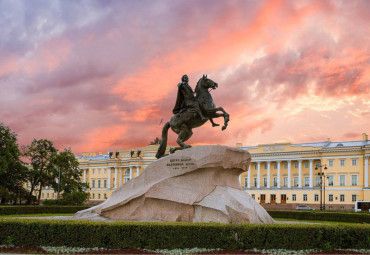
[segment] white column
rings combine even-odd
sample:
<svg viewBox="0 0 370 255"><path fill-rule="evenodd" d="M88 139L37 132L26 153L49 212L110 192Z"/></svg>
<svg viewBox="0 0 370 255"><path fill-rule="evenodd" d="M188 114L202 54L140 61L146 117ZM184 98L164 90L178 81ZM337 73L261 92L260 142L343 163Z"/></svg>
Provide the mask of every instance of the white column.
<svg viewBox="0 0 370 255"><path fill-rule="evenodd" d="M117 167L113 168L115 169L115 176L114 187L116 190L117 186L117 182L118 178L116 177L118 177L117 172Z"/></svg>
<svg viewBox="0 0 370 255"><path fill-rule="evenodd" d="M369 161L368 163L369 156L365 156L365 165L364 180L365 178L364 184L364 188L369 188L369 169L368 165Z"/></svg>
<svg viewBox="0 0 370 255"><path fill-rule="evenodd" d="M83 182L86 183L87 179L87 169L84 169L84 173Z"/></svg>
<svg viewBox="0 0 370 255"><path fill-rule="evenodd" d="M288 161L288 188L291 188L291 161Z"/></svg>
<svg viewBox="0 0 370 255"><path fill-rule="evenodd" d="M310 165L308 166L310 166L309 179L309 187L312 188L313 188L313 161L312 159L308 160L310 161Z"/></svg>
<svg viewBox="0 0 370 255"><path fill-rule="evenodd" d="M130 166L130 181L132 178L133 166Z"/></svg>
<svg viewBox="0 0 370 255"><path fill-rule="evenodd" d="M250 163L248 170L248 175L247 184L247 188L250 189L251 187L251 165Z"/></svg>
<svg viewBox="0 0 370 255"><path fill-rule="evenodd" d="M301 188L302 188L302 160L299 160L299 168L298 183L298 187Z"/></svg>
<svg viewBox="0 0 370 255"><path fill-rule="evenodd" d="M136 176L139 176L139 166L137 164Z"/></svg>
<svg viewBox="0 0 370 255"><path fill-rule="evenodd" d="M270 167L271 163L269 160L267 163L267 188L270 188L271 179L270 181L271 178L270 175Z"/></svg>
<svg viewBox="0 0 370 255"><path fill-rule="evenodd" d="M239 182L241 186L241 173L239 176Z"/></svg>
<svg viewBox="0 0 370 255"><path fill-rule="evenodd" d="M119 168L118 171L118 187L121 186L122 182L122 168Z"/></svg>
<svg viewBox="0 0 370 255"><path fill-rule="evenodd" d="M280 188L281 187L280 180L280 169L281 161L277 161L278 168L277 171L277 188Z"/></svg>
<svg viewBox="0 0 370 255"><path fill-rule="evenodd" d="M111 170L108 166L107 171L108 169L108 189L111 189Z"/></svg>
<svg viewBox="0 0 370 255"><path fill-rule="evenodd" d="M258 170L257 175L257 188L260 188L260 180L261 182L260 177L261 177L260 174L260 167L261 163L260 162L256 163L258 164L258 167L257 172Z"/></svg>

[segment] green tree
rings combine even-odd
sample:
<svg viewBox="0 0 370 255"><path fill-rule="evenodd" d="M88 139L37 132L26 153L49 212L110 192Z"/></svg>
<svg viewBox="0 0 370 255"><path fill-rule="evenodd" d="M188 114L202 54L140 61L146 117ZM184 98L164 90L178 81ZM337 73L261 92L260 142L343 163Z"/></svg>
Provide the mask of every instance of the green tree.
<svg viewBox="0 0 370 255"><path fill-rule="evenodd" d="M20 202L25 196L26 191L23 186L26 179L27 168L23 165L25 164L20 160L21 154L17 142L17 137L16 133L12 132L9 127L6 126L2 123L0 123L0 199L2 204L3 204L9 201L16 203L19 198Z"/></svg>
<svg viewBox="0 0 370 255"><path fill-rule="evenodd" d="M63 198L68 195L78 192L85 193L85 190L89 187L88 184L81 182L81 178L82 174L79 168L79 164L75 156L70 149L65 149L53 158L52 163L57 170L53 173L55 174L54 179L58 179L58 181L60 176L60 182L56 182L52 184L53 189L57 192L63 192ZM84 197L84 195L80 194L79 197ZM74 194L74 196L79 196Z"/></svg>
<svg viewBox="0 0 370 255"><path fill-rule="evenodd" d="M32 196L33 192L37 192L37 202L40 203L41 195L43 188L47 186L52 186L56 182L55 177L56 169L52 162L57 154L57 149L53 145L51 141L44 139L38 140L34 139L31 144L25 148L24 154L30 161L32 166L29 170L27 177L30 184L29 196ZM30 199L26 202L30 203Z"/></svg>

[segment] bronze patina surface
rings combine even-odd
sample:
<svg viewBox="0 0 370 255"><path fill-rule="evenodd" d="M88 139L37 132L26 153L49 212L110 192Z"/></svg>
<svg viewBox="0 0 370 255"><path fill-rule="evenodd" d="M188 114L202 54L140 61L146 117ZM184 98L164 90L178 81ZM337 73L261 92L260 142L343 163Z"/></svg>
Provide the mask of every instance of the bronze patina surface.
<svg viewBox="0 0 370 255"><path fill-rule="evenodd" d="M187 75L182 75L182 82L178 84L178 90L176 102L173 111L174 115L164 126L162 132L162 138L160 142L160 146L155 157L159 158L164 155L167 144L168 131L170 127L178 136L176 141L179 145L179 147L171 148L170 153L172 153L180 149L190 148L191 146L184 143L186 141L193 135L192 129L201 126L209 120L212 124L213 127L220 126L213 121L213 118L224 117L224 125L222 126L222 130L226 130L229 120L229 114L221 107L216 107L209 90L218 88L218 84L210 79L205 75L198 81L194 92L188 83L189 80Z"/></svg>

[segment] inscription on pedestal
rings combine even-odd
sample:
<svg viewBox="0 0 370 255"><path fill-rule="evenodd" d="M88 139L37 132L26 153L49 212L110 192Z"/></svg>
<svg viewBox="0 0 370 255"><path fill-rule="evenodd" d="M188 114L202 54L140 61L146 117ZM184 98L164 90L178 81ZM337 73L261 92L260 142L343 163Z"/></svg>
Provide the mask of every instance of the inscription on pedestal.
<svg viewBox="0 0 370 255"><path fill-rule="evenodd" d="M191 158L173 158L175 159L170 159L170 160L166 165L172 169L174 170L181 169L188 169L190 167L195 166L195 164Z"/></svg>

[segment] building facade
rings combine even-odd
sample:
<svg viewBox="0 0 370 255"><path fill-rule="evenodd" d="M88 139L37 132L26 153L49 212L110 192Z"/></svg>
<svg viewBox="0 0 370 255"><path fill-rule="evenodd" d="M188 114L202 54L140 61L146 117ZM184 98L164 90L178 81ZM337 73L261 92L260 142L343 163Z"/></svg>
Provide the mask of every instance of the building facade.
<svg viewBox="0 0 370 255"><path fill-rule="evenodd" d="M321 200L327 210L352 210L356 201L370 201L369 174L370 143L366 134L363 134L363 139L359 141L304 143L298 144L270 144L247 147L237 144L239 148L246 150L251 153L252 161L247 172L243 173L240 177L241 186L259 203L268 209L295 209L297 205L308 205L319 210ZM90 203L97 203L109 198L115 188L140 175L150 163L156 160L155 155L159 145L150 145L145 147L124 151L120 150L107 153L108 154L84 153L76 158L79 162L83 181L89 183L90 189ZM51 189L45 189L42 194L42 199L55 199L57 194ZM320 192L321 188L321 178L325 187L325 191ZM325 176L319 176L322 171Z"/></svg>
<svg viewBox="0 0 370 255"><path fill-rule="evenodd" d="M320 209L320 200L326 210L352 210L356 201L370 201L369 174L370 143L366 134L363 134L362 141L333 142L329 141L324 142L295 144L269 144L252 147L243 147L240 143L236 146L251 152L252 162L248 171L240 176L240 181L245 190L258 202L268 209L295 209L297 205L307 205L316 209ZM321 189L321 180L323 184Z"/></svg>

